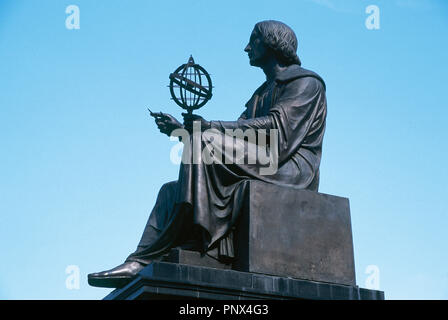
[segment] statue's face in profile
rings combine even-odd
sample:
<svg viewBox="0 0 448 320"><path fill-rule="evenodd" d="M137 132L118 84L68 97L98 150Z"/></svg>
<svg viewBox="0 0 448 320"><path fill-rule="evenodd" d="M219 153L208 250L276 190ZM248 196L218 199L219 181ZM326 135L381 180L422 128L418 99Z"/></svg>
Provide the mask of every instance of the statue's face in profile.
<svg viewBox="0 0 448 320"><path fill-rule="evenodd" d="M249 42L244 50L248 55L250 61L250 65L259 67L263 66L266 62L269 54L269 50L268 49L261 38L260 34L255 30L253 30L250 38Z"/></svg>

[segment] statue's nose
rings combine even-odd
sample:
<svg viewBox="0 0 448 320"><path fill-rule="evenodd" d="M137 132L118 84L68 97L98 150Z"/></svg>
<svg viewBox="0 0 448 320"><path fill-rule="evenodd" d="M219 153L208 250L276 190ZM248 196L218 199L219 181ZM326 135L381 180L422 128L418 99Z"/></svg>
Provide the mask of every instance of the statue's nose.
<svg viewBox="0 0 448 320"><path fill-rule="evenodd" d="M250 47L251 46L247 45L244 50L245 52L249 52L250 51Z"/></svg>

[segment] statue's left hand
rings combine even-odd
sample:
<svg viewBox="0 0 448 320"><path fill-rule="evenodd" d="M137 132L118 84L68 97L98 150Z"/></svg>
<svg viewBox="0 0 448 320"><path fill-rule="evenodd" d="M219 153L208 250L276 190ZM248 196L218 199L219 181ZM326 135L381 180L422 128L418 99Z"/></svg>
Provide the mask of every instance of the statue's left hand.
<svg viewBox="0 0 448 320"><path fill-rule="evenodd" d="M184 119L184 128L191 133L192 133L193 129L193 122L198 121L200 122L201 126L201 131L203 131L211 128L210 122L206 120L202 117L198 115L185 113L181 113Z"/></svg>

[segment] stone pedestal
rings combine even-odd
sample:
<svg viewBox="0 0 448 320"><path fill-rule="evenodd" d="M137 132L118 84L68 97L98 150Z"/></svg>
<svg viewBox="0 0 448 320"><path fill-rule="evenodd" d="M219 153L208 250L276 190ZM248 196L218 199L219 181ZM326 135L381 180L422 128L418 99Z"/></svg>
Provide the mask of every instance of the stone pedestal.
<svg viewBox="0 0 448 320"><path fill-rule="evenodd" d="M226 269L231 269L233 265L221 263L213 258L195 251L183 250L184 249L174 248L176 249L171 249L169 253L164 256L161 261L194 266L199 266L211 268Z"/></svg>
<svg viewBox="0 0 448 320"><path fill-rule="evenodd" d="M304 280L228 270L203 267L164 262L154 262L141 271L137 278L123 288L114 290L104 300L138 300L161 299L203 299L224 300L267 299L271 300L296 299L354 300L384 300L384 292L362 289L356 286L351 286Z"/></svg>
<svg viewBox="0 0 448 320"><path fill-rule="evenodd" d="M384 292L364 289L356 286L352 235L349 204L348 199L305 190L283 187L252 180L249 194L244 204L244 211L241 215L235 230L235 248L236 258L233 265L222 264L210 257L194 252L177 249L171 250L161 261L150 264L128 285L109 294L105 299L209 299L321 299L384 300Z"/></svg>
<svg viewBox="0 0 448 320"><path fill-rule="evenodd" d="M352 235L349 202L347 198L338 197L305 190L283 187L256 181L251 181L249 196L246 200L245 209L240 221L235 235L236 253L237 259L234 265L234 269L241 271L266 274L356 286Z"/></svg>

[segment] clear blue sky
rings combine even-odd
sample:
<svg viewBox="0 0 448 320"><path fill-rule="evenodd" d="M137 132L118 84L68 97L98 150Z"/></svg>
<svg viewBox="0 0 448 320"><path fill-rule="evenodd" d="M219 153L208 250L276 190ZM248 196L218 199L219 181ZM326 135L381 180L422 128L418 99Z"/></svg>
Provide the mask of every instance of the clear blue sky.
<svg viewBox="0 0 448 320"><path fill-rule="evenodd" d="M268 19L280 20L290 25L297 33L303 66L320 74L327 82L328 115L321 170L321 192L350 198L358 286L365 287L367 265L377 265L380 271L380 287L390 299L448 299L448 237L447 102L448 1L442 0L400 0L184 1L43 0L39 1L0 0L0 299L96 299L104 297L111 290L88 287L86 274L117 266L135 249L161 184L177 178L178 167L169 161L170 148L175 144L160 133L146 111L146 106L180 116L181 109L171 101L167 86L169 73L187 60L190 54L213 75L214 97L199 113L208 119L233 120L240 114L246 101L264 79L263 71L249 66L247 56L243 51L255 22ZM65 8L73 3L80 8L80 30L67 30ZM367 30L365 8L372 3L380 8L380 30ZM67 265L78 265L81 275L80 289L66 289Z"/></svg>

